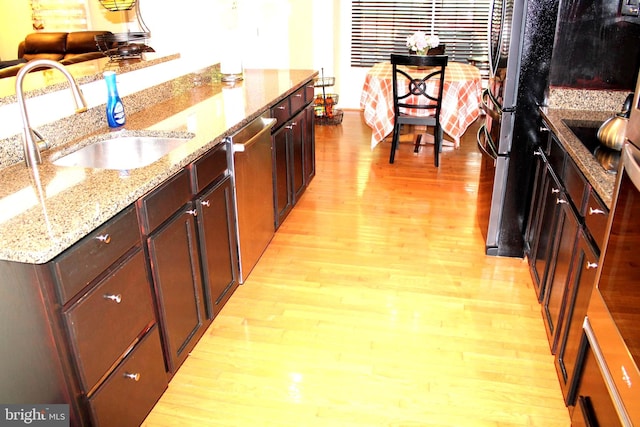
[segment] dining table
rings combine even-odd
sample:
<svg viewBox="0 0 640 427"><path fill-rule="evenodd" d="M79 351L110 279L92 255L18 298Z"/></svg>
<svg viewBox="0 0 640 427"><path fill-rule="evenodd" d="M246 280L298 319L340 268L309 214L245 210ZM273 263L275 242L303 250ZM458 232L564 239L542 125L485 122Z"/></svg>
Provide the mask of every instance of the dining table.
<svg viewBox="0 0 640 427"><path fill-rule="evenodd" d="M440 114L440 122L443 130L453 141L452 146L459 147L461 137L470 125L479 117L482 85L480 70L472 64L450 61L445 69L442 108ZM389 61L377 63L367 72L361 95L360 104L361 108L364 112L365 123L372 128L371 147L373 149L392 132L394 125L393 84L392 66ZM434 114L430 111L422 114ZM422 71L427 74L428 68Z"/></svg>

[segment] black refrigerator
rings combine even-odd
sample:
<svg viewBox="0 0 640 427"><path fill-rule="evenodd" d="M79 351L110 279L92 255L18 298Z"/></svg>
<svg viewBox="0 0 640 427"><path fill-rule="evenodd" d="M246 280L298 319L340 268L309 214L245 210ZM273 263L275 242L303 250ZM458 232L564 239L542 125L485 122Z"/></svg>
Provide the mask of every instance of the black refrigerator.
<svg viewBox="0 0 640 427"><path fill-rule="evenodd" d="M526 222L534 164L533 152L539 141L540 114L538 108L545 103L547 92L559 0L493 0L489 15L489 63L490 73L489 84L482 97L482 107L485 112L485 121L478 131L477 142L482 155L478 195L478 222L486 242L486 255L524 257L523 232Z"/></svg>

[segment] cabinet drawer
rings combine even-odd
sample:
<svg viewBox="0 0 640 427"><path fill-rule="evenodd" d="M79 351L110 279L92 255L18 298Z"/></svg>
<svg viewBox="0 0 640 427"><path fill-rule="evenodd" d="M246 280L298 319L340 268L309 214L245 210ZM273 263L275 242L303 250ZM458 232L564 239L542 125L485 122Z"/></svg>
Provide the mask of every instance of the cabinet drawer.
<svg viewBox="0 0 640 427"><path fill-rule="evenodd" d="M584 176L580 171L577 166L571 158L567 157L565 165L563 181L566 192L569 196L573 204L581 216L584 216L584 210L586 193L588 192L589 188L588 184Z"/></svg>
<svg viewBox="0 0 640 427"><path fill-rule="evenodd" d="M148 234L170 217L170 216L191 199L191 188L188 171L184 169L149 194L145 196L137 202L141 212L141 217L144 234Z"/></svg>
<svg viewBox="0 0 640 427"><path fill-rule="evenodd" d="M141 341L114 372L106 380L93 396L89 398L90 411L93 422L96 427L115 426L140 426L167 387L167 380L158 330L155 326Z"/></svg>
<svg viewBox="0 0 640 427"><path fill-rule="evenodd" d="M193 194L197 194L227 171L227 152L225 144L220 144L212 149L211 151L196 161L191 166L193 189Z"/></svg>
<svg viewBox="0 0 640 427"><path fill-rule="evenodd" d="M315 91L314 82L310 81L305 84L305 104L307 104L311 102L315 99Z"/></svg>
<svg viewBox="0 0 640 427"><path fill-rule="evenodd" d="M297 90L290 96L291 110L291 115L298 113L306 105L305 96L305 87L303 86Z"/></svg>
<svg viewBox="0 0 640 427"><path fill-rule="evenodd" d="M51 265L58 283L58 295L61 305L67 302L132 247L140 242L139 226L135 210L132 206L104 224L56 258Z"/></svg>
<svg viewBox="0 0 640 427"><path fill-rule="evenodd" d="M547 157L548 158L548 162L557 178L561 180L563 176L564 170L565 151L555 137L551 137L550 140L549 153Z"/></svg>
<svg viewBox="0 0 640 427"><path fill-rule="evenodd" d="M276 119L276 123L272 129L272 131L281 126L287 121L288 121L291 116L291 110L289 100L289 98L287 97L271 108L271 117Z"/></svg>
<svg viewBox="0 0 640 427"><path fill-rule="evenodd" d="M154 322L155 318L150 287L147 278L144 256L142 250L138 250L115 271L74 304L64 315L84 391L88 392L125 352L148 325Z"/></svg>
<svg viewBox="0 0 640 427"><path fill-rule="evenodd" d="M603 246L608 221L609 211L599 198L593 191L590 191L586 207L585 222L587 228L597 246L601 249Z"/></svg>

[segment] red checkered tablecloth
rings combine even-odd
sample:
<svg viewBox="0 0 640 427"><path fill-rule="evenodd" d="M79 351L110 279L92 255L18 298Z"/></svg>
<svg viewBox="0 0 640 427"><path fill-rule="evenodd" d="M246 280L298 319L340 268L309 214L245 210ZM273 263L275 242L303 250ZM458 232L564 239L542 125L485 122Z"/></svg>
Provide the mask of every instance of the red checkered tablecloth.
<svg viewBox="0 0 640 427"><path fill-rule="evenodd" d="M443 94L443 102L440 119L443 131L453 139L457 148L459 146L460 138L466 130L478 117L480 113L479 107L481 92L481 78L479 68L469 64L456 62L449 62L445 70L445 78ZM382 62L373 66L366 76L361 96L360 105L364 112L365 123L372 128L372 138L371 143L373 148L393 131L394 122L392 78L392 67L390 62Z"/></svg>

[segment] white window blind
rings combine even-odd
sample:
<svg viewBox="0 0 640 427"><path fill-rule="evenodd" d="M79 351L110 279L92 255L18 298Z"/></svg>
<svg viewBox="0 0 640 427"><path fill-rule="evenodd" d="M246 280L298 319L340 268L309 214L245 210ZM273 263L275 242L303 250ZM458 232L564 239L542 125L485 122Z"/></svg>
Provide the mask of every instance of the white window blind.
<svg viewBox="0 0 640 427"><path fill-rule="evenodd" d="M466 62L469 57L486 57L488 49L488 17L491 0L407 0L403 1L381 0L374 1L352 0L351 67L369 67L378 62L389 60L390 52L407 53L406 38L419 29L429 34L435 33L446 46L446 52L450 61ZM488 69L486 63L479 64L485 73Z"/></svg>
<svg viewBox="0 0 640 427"><path fill-rule="evenodd" d="M87 7L86 0L31 0L32 18L33 26L34 30L51 32L52 31L63 31L67 32L84 30L88 30Z"/></svg>

